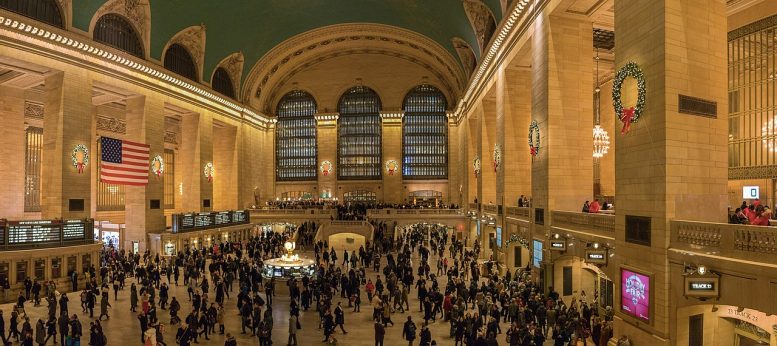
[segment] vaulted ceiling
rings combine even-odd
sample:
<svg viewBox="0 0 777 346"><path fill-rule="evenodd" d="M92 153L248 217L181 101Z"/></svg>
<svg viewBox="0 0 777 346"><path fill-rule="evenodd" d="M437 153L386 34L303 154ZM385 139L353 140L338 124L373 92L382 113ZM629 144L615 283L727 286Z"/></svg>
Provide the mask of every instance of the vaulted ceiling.
<svg viewBox="0 0 777 346"><path fill-rule="evenodd" d="M202 76L207 81L213 70L224 58L236 52L242 52L245 60L242 75L244 79L254 65L274 47L294 36L320 27L350 23L370 23L388 25L415 32L436 42L454 57L458 55L452 39L461 38L472 47L478 57L480 52L478 38L465 10L465 3L470 0L236 0L223 1L203 0L126 0L136 2L148 2L150 6L150 58L161 59L167 43L179 32L193 26L204 25L207 39L205 46ZM72 27L88 32L96 12L109 0L79 0L72 3ZM486 5L498 23L501 19L504 0L480 0Z"/></svg>

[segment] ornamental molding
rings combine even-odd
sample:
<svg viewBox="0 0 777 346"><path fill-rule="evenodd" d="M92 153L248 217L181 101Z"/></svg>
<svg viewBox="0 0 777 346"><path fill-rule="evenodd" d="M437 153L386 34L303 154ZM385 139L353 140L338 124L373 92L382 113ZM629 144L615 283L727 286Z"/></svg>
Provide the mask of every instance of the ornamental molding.
<svg viewBox="0 0 777 346"><path fill-rule="evenodd" d="M24 117L28 118L39 119L44 119L44 105L40 103L28 101L25 101L24 106Z"/></svg>
<svg viewBox="0 0 777 346"><path fill-rule="evenodd" d="M175 144L177 145L178 144L177 137L177 133L172 131L165 131L164 136L164 142L166 143Z"/></svg>
<svg viewBox="0 0 777 346"><path fill-rule="evenodd" d="M494 27L496 22L494 17L487 5L481 0L464 0L463 4L465 12L471 24L476 36L481 52L484 51L491 37L486 37L489 25L493 23Z"/></svg>
<svg viewBox="0 0 777 346"><path fill-rule="evenodd" d="M186 49L192 57L197 68L197 74L198 80L201 79L204 59L204 53L206 38L206 28L204 24L193 26L191 26L180 31L168 42L164 49L162 58L161 59L164 63L164 56L171 44L179 44L186 48Z"/></svg>
<svg viewBox="0 0 777 346"><path fill-rule="evenodd" d="M772 165L768 166L746 167L728 167L728 179L732 180L755 179L769 179L774 178L777 174L777 165Z"/></svg>
<svg viewBox="0 0 777 346"><path fill-rule="evenodd" d="M132 24L139 34L144 46L144 53L149 56L150 30L150 19L151 17L149 0L110 0L99 8L94 15L90 24L90 36L93 37L94 28L96 23L99 18L106 14L113 13L121 15L125 18Z"/></svg>
<svg viewBox="0 0 777 346"><path fill-rule="evenodd" d="M434 67L436 72L444 77L442 80L449 84L455 93L446 96L455 100L467 83L465 73L452 54L435 41L411 31L391 26L378 24L340 24L312 30L295 36L274 47L253 65L248 75L241 95L243 101L261 105L268 104L269 94L268 90L276 89L276 80L281 79L288 69L294 69L288 65L296 66L301 62L313 60L331 51L342 51L351 47L366 49L375 48L387 51L400 52Z"/></svg>
<svg viewBox="0 0 777 346"><path fill-rule="evenodd" d="M96 124L97 122L97 130L99 130L121 134L126 134L126 121L103 115L97 115Z"/></svg>
<svg viewBox="0 0 777 346"><path fill-rule="evenodd" d="M242 52L236 52L231 54L219 62L212 72L211 76L209 80L212 86L213 79L213 75L218 68L221 67L225 69L229 75L233 84L233 88L235 91L235 95L237 98L240 94L240 82L242 78L242 73L243 71L245 58Z"/></svg>
<svg viewBox="0 0 777 346"><path fill-rule="evenodd" d="M453 46L456 51L463 66L466 74L468 78L473 72L476 67L477 63L474 52L472 48L467 42L462 39L458 37L451 38L451 41Z"/></svg>

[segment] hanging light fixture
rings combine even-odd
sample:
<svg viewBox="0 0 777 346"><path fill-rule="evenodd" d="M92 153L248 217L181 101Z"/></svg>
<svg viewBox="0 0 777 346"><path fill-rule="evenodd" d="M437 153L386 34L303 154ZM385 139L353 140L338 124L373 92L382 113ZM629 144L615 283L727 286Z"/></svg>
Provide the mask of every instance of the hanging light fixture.
<svg viewBox="0 0 777 346"><path fill-rule="evenodd" d="M595 113L595 120L596 124L593 129L593 158L600 158L608 153L610 142L608 132L600 126L600 91L601 91L599 83L599 60L598 47L596 50L596 85L594 97Z"/></svg>

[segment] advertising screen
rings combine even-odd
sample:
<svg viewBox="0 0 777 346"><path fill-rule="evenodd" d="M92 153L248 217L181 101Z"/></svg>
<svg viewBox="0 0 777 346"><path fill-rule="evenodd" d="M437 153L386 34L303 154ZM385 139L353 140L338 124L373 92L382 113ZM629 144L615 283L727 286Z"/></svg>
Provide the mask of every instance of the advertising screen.
<svg viewBox="0 0 777 346"><path fill-rule="evenodd" d="M501 248L502 246L502 227L496 227L496 241L497 247Z"/></svg>
<svg viewBox="0 0 777 346"><path fill-rule="evenodd" d="M650 277L646 275L627 269L621 267L621 296L622 312L647 322L650 322Z"/></svg>
<svg viewBox="0 0 777 346"><path fill-rule="evenodd" d="M542 251L543 245L542 241L537 240L533 240L533 258L532 260L533 266L539 268L541 263L543 259L543 255Z"/></svg>
<svg viewBox="0 0 777 346"><path fill-rule="evenodd" d="M759 186L743 186L743 199L759 199Z"/></svg>

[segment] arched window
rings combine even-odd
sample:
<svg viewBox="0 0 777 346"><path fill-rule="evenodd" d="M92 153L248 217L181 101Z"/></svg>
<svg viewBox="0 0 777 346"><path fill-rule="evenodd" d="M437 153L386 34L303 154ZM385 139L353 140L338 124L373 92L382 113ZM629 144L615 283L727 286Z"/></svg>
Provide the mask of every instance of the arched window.
<svg viewBox="0 0 777 346"><path fill-rule="evenodd" d="M234 99L235 97L235 93L233 83L229 74L224 68L220 67L215 70L212 79L212 88L216 91L224 95Z"/></svg>
<svg viewBox="0 0 777 346"><path fill-rule="evenodd" d="M171 71L191 80L197 81L197 68L191 55L185 47L176 43L169 46L165 53L164 62L164 67Z"/></svg>
<svg viewBox="0 0 777 346"><path fill-rule="evenodd" d="M64 28L64 23L61 11L55 0L0 0L0 8L52 25L60 28Z"/></svg>
<svg viewBox="0 0 777 346"><path fill-rule="evenodd" d="M317 180L317 142L315 113L317 108L315 100L309 93L299 90L294 90L283 96L277 107L276 142L276 181L290 181Z"/></svg>
<svg viewBox="0 0 777 346"><path fill-rule="evenodd" d="M130 23L120 15L109 13L99 18L94 29L94 40L111 46L143 59L144 51L142 43L138 34Z"/></svg>
<svg viewBox="0 0 777 346"><path fill-rule="evenodd" d="M403 103L403 108L405 112L403 119L403 160L402 171L404 179L447 179L448 157L447 119L446 112L447 103L444 95L436 87L429 85L419 85L411 90L406 96Z"/></svg>
<svg viewBox="0 0 777 346"><path fill-rule="evenodd" d="M339 100L338 108L339 112L338 137L338 165L337 170L339 179L380 179L382 174L381 165L382 152L381 147L381 136L382 132L379 112L381 108L381 102L377 94L372 89L362 86L356 86L345 92Z"/></svg>

